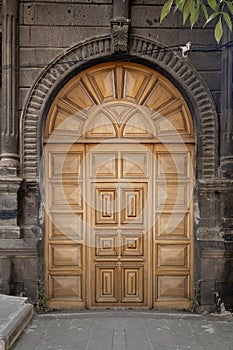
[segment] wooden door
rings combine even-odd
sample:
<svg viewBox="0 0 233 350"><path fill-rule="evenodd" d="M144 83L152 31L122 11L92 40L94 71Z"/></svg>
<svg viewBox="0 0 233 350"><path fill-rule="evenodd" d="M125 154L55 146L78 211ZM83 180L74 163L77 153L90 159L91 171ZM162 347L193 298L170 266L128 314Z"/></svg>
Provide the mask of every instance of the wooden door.
<svg viewBox="0 0 233 350"><path fill-rule="evenodd" d="M152 242L150 219L152 215L151 200L151 194L152 164L150 160L151 146L146 146L135 144L124 144L112 145L103 143L98 145L89 145L86 155L90 167L87 172L90 176L88 190L90 203L89 208L91 258L90 275L91 296L90 307L113 307L117 306L130 307L151 307L151 301L152 263L151 264Z"/></svg>
<svg viewBox="0 0 233 350"><path fill-rule="evenodd" d="M48 306L55 308L71 308L75 307L96 308L100 307L167 308L185 308L191 306L190 298L193 294L193 196L194 131L191 115L184 98L174 85L159 73L143 66L127 62L111 62L90 68L80 73L65 85L54 99L47 118L45 132L45 164L46 242L46 292L49 299Z"/></svg>

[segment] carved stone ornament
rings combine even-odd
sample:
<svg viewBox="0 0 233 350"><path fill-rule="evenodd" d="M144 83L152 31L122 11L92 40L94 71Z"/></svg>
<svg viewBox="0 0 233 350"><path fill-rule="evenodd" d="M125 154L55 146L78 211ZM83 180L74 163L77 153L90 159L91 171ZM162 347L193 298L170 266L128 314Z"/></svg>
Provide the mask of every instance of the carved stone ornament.
<svg viewBox="0 0 233 350"><path fill-rule="evenodd" d="M129 34L130 20L128 19L122 18L124 19L115 19L111 21L112 31L112 37L113 51L116 52L126 52L128 51L129 43Z"/></svg>

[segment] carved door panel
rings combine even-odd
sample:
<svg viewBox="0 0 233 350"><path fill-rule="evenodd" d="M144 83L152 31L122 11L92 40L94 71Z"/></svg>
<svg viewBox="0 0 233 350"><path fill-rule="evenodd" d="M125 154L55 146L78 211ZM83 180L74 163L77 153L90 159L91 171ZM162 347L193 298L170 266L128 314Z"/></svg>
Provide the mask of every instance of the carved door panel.
<svg viewBox="0 0 233 350"><path fill-rule="evenodd" d="M83 174L82 163L84 155L84 145L47 144L45 148L46 178L46 233L46 283L47 295L49 299L48 306L52 308L67 307L85 307L85 245L83 245L85 232L85 225L82 224L85 220L85 213L82 192L83 194Z"/></svg>
<svg viewBox="0 0 233 350"><path fill-rule="evenodd" d="M154 284L155 298L155 307L191 307L190 296L192 295L193 275L193 145L184 144L176 145L172 144L170 145L155 145L155 157L156 159L154 167L155 171L155 234L154 238L155 250L154 254L155 278Z"/></svg>
<svg viewBox="0 0 233 350"><path fill-rule="evenodd" d="M139 306L147 308L151 305L149 294L151 290L152 266L148 264L151 256L151 245L147 245L151 238L151 232L148 222L148 203L151 190L151 174L152 168L149 160L150 146L122 144L114 145L101 144L96 146L89 146L87 152L89 160L90 189L86 192L90 193L89 217L90 223L89 229L91 249L91 265L90 272L91 296L90 307Z"/></svg>

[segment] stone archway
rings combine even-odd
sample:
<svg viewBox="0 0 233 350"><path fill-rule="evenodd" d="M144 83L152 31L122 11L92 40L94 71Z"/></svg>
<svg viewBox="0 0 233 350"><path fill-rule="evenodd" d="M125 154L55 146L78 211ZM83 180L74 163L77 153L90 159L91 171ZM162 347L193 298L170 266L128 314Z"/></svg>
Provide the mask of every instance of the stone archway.
<svg viewBox="0 0 233 350"><path fill-rule="evenodd" d="M216 171L217 153L218 147L215 136L218 128L216 111L212 99L210 92L198 74L189 64L189 63L180 57L173 51L154 41L135 36L131 36L130 49L127 59L132 60L142 59L146 62L162 69L176 84L181 89L185 92L189 104L192 109L192 113L196 129L196 133L198 153L198 179L214 179ZM59 85L68 76L81 69L84 63L96 60L109 60L112 51L111 36L104 36L98 38L92 39L71 48L52 62L42 74L34 85L22 114L21 123L22 136L21 143L21 162L22 172L26 180L33 180L37 181L39 170L39 160L41 156L41 150L44 118L46 109L49 105L54 92L59 89Z"/></svg>

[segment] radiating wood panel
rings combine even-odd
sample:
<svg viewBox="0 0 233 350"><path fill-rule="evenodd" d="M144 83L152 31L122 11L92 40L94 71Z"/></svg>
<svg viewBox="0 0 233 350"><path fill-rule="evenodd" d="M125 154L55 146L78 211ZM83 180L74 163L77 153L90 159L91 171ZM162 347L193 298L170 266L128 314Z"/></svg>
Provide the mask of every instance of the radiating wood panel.
<svg viewBox="0 0 233 350"><path fill-rule="evenodd" d="M120 62L112 62L96 66L84 71L67 83L60 91L54 100L47 119L45 131L46 138L55 131L60 131L64 122L64 131L70 131L72 136L76 130L79 139L93 138L117 138L122 137L140 139L150 139L157 142L162 137L174 135L182 135L182 138L193 138L194 133L191 115L186 103L182 95L169 80L159 73L150 69L137 64ZM70 117L70 124L68 121Z"/></svg>

